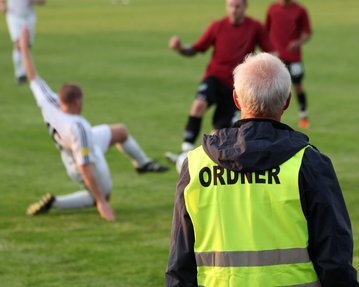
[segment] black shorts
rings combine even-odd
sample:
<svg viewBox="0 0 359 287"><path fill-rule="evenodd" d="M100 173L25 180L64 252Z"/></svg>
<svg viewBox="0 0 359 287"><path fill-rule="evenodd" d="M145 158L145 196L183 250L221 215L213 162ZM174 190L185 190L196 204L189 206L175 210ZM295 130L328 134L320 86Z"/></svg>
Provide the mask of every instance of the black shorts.
<svg viewBox="0 0 359 287"><path fill-rule="evenodd" d="M304 67L302 62L293 62L291 63L285 63L286 66L289 71L291 78L293 84L301 84L302 80L304 77Z"/></svg>
<svg viewBox="0 0 359 287"><path fill-rule="evenodd" d="M216 105L212 120L212 125L214 129L219 129L229 127L237 120L236 115L238 110L234 103L233 98L233 88L226 86L222 83L214 76L209 76L202 81L197 90L196 99L200 99L206 101L208 106Z"/></svg>

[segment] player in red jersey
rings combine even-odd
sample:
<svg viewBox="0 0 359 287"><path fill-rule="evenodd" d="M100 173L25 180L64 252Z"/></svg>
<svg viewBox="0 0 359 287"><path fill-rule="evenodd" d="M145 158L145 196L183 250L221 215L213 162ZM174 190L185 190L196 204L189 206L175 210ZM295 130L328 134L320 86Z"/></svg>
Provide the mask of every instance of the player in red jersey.
<svg viewBox="0 0 359 287"><path fill-rule="evenodd" d="M296 93L300 110L300 114L299 127L304 128L309 127L308 113L307 108L307 101L306 94L302 85L302 81L304 74L301 51L302 45L308 41L312 32L309 18L307 10L296 2L292 0L278 0L277 2L270 5L267 12L266 21L265 25L271 40L276 49L279 54L279 58L286 64L290 72L295 93Z"/></svg>
<svg viewBox="0 0 359 287"><path fill-rule="evenodd" d="M211 59L204 74L191 109L187 124L185 128L185 133L181 151L185 152L191 150L200 132L202 118L210 106L216 105L212 121L213 130L216 130L231 126L236 118L236 108L232 98L233 86L233 78L232 73L234 68L243 61L246 55L254 51L258 45L264 51L269 52L273 52L274 48L264 27L261 23L245 15L247 4L247 0L226 0L226 4L227 16L211 23L206 30L194 44L186 47L177 36L173 36L170 40L169 47L184 56L193 56L199 53L204 53L213 46L213 51ZM174 162L177 160L176 155L171 153L166 153L167 158Z"/></svg>

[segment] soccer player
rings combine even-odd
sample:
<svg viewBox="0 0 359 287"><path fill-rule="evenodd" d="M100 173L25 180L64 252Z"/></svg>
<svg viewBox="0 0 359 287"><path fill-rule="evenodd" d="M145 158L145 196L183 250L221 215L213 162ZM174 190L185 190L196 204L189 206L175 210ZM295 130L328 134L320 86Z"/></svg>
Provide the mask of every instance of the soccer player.
<svg viewBox="0 0 359 287"><path fill-rule="evenodd" d="M204 74L191 108L185 130L182 146L182 152L185 153L192 149L200 132L201 126L202 118L210 106L216 105L212 121L213 130L216 130L231 126L239 117L238 113L232 98L232 91L233 85L232 72L235 67L244 60L245 56L254 51L258 45L263 51L272 52L274 49L264 28L261 23L245 15L247 4L247 0L226 0L226 4L227 16L211 23L206 30L194 44L189 46L183 45L179 37L173 36L170 40L169 47L183 56L193 56L199 53L204 53L213 46L213 53L209 64ZM178 156L172 153L166 153L166 157L173 162L177 162Z"/></svg>
<svg viewBox="0 0 359 287"><path fill-rule="evenodd" d="M104 154L110 146L114 145L129 156L132 160L138 173L155 172L163 172L169 169L150 160L135 140L128 132L125 126L121 124L109 125L105 124L93 127L88 122L81 114L84 96L80 87L74 84L65 84L61 87L58 95L51 90L45 82L37 73L28 47L29 31L25 28L21 34L20 46L28 80L37 104L41 108L42 115L51 135L60 151L62 160L69 176L74 181L84 185L84 189L78 192L66 195L56 196L49 194L45 195L40 201L29 206L27 213L32 216L48 211L51 207L63 209L96 206L101 217L111 221L115 219L115 215L108 202L112 189L109 169Z"/></svg>
<svg viewBox="0 0 359 287"><path fill-rule="evenodd" d="M34 40L36 20L36 15L33 6L36 4L44 4L47 0L7 0L7 2L4 0L0 0L0 11L6 13L6 18L10 37L13 43L13 47L12 56L15 73L16 82L20 84L26 82L26 76L22 61L19 45L19 40L22 27L27 27L30 32L30 44L31 46Z"/></svg>
<svg viewBox="0 0 359 287"><path fill-rule="evenodd" d="M278 0L277 3L273 3L268 9L267 13L265 26L270 36L272 42L279 54L279 58L286 64L290 72L294 89L298 100L300 113L299 112L300 119L298 125L302 128L309 128L309 123L307 107L307 99L305 91L302 85L304 70L302 61L301 48L310 38L312 32L309 18L307 10L296 2L292 0Z"/></svg>

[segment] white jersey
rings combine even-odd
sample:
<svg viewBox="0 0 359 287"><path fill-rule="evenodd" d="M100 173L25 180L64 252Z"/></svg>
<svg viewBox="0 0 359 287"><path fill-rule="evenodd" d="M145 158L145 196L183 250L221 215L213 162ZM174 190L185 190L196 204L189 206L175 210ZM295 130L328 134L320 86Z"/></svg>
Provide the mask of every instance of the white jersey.
<svg viewBox="0 0 359 287"><path fill-rule="evenodd" d="M31 81L30 86L36 100L37 104L40 108L42 112L43 118L49 130L50 134L55 141L62 153L66 153L67 158L72 158L75 165L82 165L90 162L94 163L96 160L94 153L94 147L92 130L90 125L85 118L79 115L73 115L63 112L60 108L58 95L51 90L45 82L41 78L37 77L35 80Z"/></svg>
<svg viewBox="0 0 359 287"><path fill-rule="evenodd" d="M7 3L7 13L11 14L15 16L22 17L28 16L32 14L34 14L33 4L31 4L30 0L8 0Z"/></svg>

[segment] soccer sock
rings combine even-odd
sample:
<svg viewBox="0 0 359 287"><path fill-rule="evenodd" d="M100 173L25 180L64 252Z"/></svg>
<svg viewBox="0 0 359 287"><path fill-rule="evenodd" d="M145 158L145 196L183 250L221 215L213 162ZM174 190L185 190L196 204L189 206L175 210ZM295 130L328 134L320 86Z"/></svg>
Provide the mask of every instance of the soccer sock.
<svg viewBox="0 0 359 287"><path fill-rule="evenodd" d="M151 161L147 156L145 153L134 138L130 135L129 134L125 142L121 144L116 145L118 149L128 155L131 159L133 163L136 167L142 166L147 163Z"/></svg>
<svg viewBox="0 0 359 287"><path fill-rule="evenodd" d="M14 48L12 52L13 63L14 65L16 79L17 78L25 75L25 71L23 66L21 53L19 49Z"/></svg>
<svg viewBox="0 0 359 287"><path fill-rule="evenodd" d="M307 104L306 93L304 92L302 92L297 94L297 98L299 106L300 112L300 116L303 118L308 116L307 113Z"/></svg>
<svg viewBox="0 0 359 287"><path fill-rule="evenodd" d="M183 153L187 153L193 149L194 148L194 144L187 142L183 142L181 146L181 149Z"/></svg>
<svg viewBox="0 0 359 287"><path fill-rule="evenodd" d="M202 118L200 117L189 116L188 119L187 125L186 125L184 137L182 147L183 150L184 146L185 142L186 144L185 146L189 146L187 145L190 144L193 146L199 134L201 127Z"/></svg>
<svg viewBox="0 0 359 287"><path fill-rule="evenodd" d="M51 207L55 208L64 209L72 209L77 208L90 207L95 205L95 201L89 192L85 190L81 191L80 191L70 194L57 196L55 197L55 201L53 202Z"/></svg>

